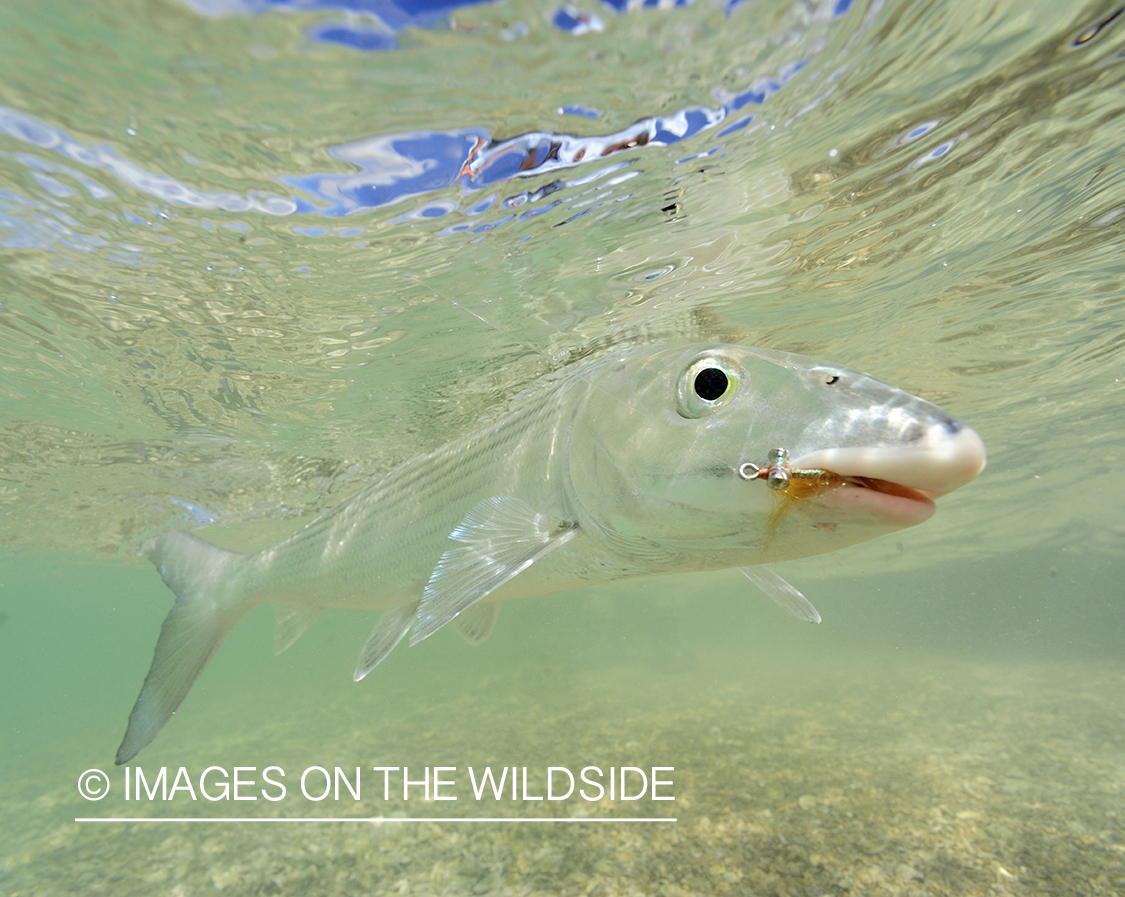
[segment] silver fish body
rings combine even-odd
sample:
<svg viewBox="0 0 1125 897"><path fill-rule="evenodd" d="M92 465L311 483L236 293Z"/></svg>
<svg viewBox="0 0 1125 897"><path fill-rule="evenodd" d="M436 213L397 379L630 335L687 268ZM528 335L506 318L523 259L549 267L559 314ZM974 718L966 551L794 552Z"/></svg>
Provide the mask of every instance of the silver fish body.
<svg viewBox="0 0 1125 897"><path fill-rule="evenodd" d="M975 432L934 405L861 373L792 354L738 346L659 344L629 348L567 368L525 395L497 420L436 451L412 458L289 537L253 555L236 555L182 531L163 534L142 547L178 598L161 631L151 669L134 708L116 762L124 763L155 737L231 628L251 608L265 601L279 606L276 650L284 650L327 607L375 608L385 611L360 654L354 678L361 679L409 632L414 645L451 621L474 644L488 637L501 602L635 576L738 567L787 609L804 619L820 620L806 599L760 564L830 551L921 522L933 513L932 499L970 481L984 467L984 445ZM847 481L787 507L784 516L766 485L739 477L740 465L761 462L777 446L786 448L796 467L828 469Z"/></svg>

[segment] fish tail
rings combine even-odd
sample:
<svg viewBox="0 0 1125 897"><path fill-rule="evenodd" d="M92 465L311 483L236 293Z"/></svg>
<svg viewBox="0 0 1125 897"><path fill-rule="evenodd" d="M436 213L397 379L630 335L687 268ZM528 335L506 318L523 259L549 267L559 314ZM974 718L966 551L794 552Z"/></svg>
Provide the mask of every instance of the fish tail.
<svg viewBox="0 0 1125 897"><path fill-rule="evenodd" d="M196 679L225 638L249 608L232 593L231 574L245 555L225 550L186 532L175 531L148 540L138 552L149 558L159 570L165 582L176 595L176 601L163 623L150 669L130 715L126 733L116 755L117 765L125 763L153 740L184 699Z"/></svg>

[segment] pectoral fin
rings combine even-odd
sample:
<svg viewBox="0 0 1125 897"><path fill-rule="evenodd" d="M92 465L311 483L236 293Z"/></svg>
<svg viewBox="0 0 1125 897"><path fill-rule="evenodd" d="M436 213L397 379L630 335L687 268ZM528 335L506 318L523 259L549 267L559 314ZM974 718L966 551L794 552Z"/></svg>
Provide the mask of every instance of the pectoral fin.
<svg viewBox="0 0 1125 897"><path fill-rule="evenodd" d="M286 606L276 606L275 610L276 622L275 622L273 651L275 655L279 655L289 648L311 625L321 613L321 608L306 608Z"/></svg>
<svg viewBox="0 0 1125 897"><path fill-rule="evenodd" d="M460 614L526 569L543 556L579 534L577 524L538 513L520 499L508 496L485 499L474 507L448 538L456 544L443 553L432 573L418 608L410 643L414 645L431 635Z"/></svg>
<svg viewBox="0 0 1125 897"><path fill-rule="evenodd" d="M494 629L499 612L499 602L481 601L459 615L454 624L457 632L469 645L476 646L482 644L489 636Z"/></svg>
<svg viewBox="0 0 1125 897"><path fill-rule="evenodd" d="M359 682L386 657L406 634L413 623L416 605L411 602L388 610L383 613L361 651L353 677L353 681Z"/></svg>
<svg viewBox="0 0 1125 897"><path fill-rule="evenodd" d="M812 623L821 623L821 616L803 594L772 570L764 566L741 567L742 573L784 610L801 620Z"/></svg>

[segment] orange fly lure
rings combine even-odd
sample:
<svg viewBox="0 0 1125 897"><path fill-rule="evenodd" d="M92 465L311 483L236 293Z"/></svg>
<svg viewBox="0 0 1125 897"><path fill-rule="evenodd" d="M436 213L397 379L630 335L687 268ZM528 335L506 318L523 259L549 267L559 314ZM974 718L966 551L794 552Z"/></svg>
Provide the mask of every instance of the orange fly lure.
<svg viewBox="0 0 1125 897"><path fill-rule="evenodd" d="M748 462L741 465L738 470L739 475L746 481L764 479L775 497L775 506L766 523L763 542L763 555L774 542L778 529L795 503L854 482L854 478L848 478L828 470L816 468L793 468L789 466L789 452L783 448L770 450L768 465L760 467Z"/></svg>

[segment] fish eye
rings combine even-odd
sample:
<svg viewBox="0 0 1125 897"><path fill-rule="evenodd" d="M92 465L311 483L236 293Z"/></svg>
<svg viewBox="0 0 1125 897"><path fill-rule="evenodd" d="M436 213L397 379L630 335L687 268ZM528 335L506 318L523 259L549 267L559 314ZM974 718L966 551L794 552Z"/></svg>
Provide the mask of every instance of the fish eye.
<svg viewBox="0 0 1125 897"><path fill-rule="evenodd" d="M837 383L840 379L839 374L827 374L824 379L825 385L833 385Z"/></svg>
<svg viewBox="0 0 1125 897"><path fill-rule="evenodd" d="M697 359L687 367L680 379L677 393L677 412L685 418L700 418L726 405L738 389L739 367L732 359L708 355Z"/></svg>
<svg viewBox="0 0 1125 897"><path fill-rule="evenodd" d="M694 390L697 396L706 401L713 401L721 397L725 392L728 386L729 380L725 373L720 369L715 367L708 367L699 372L696 376L694 382Z"/></svg>

